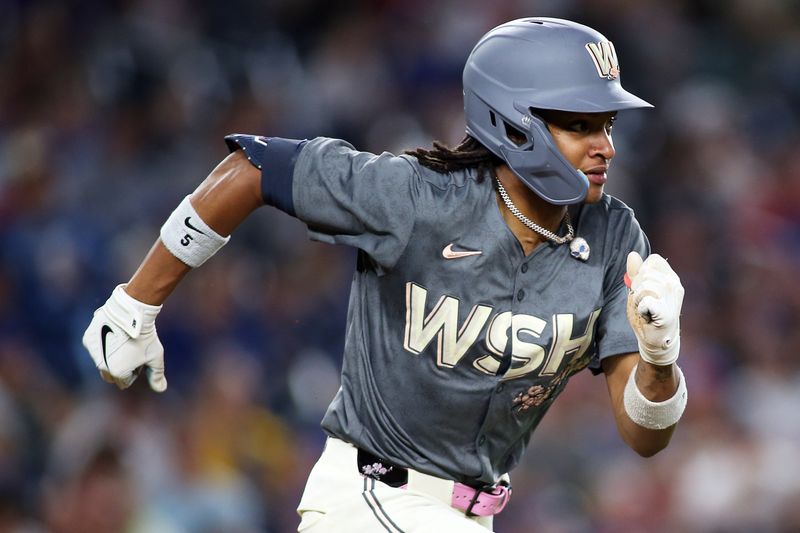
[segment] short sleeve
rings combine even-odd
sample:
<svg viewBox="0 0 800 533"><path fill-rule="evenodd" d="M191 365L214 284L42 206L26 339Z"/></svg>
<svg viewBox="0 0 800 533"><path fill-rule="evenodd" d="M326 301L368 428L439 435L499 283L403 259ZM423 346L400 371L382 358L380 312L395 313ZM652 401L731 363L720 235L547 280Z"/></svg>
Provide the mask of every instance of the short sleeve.
<svg viewBox="0 0 800 533"><path fill-rule="evenodd" d="M306 223L311 238L325 243L349 245L364 251L383 268L391 268L401 256L410 238L415 218L416 203L419 196L419 177L411 163L405 158L386 153L378 155L358 151L344 141L325 138L318 138L308 142L299 155L294 169L293 184L293 203L296 217Z"/></svg>
<svg viewBox="0 0 800 533"><path fill-rule="evenodd" d="M621 215L611 222L608 231L617 236L614 242L605 275L603 289L603 308L597 323L596 340L597 345L596 356L589 365L593 373L601 372L600 361L606 357L638 351L638 342L628 321L626 313L628 289L623 281L627 266L627 257L630 251L636 251L644 258L650 254L650 243L630 209L618 209L615 214Z"/></svg>
<svg viewBox="0 0 800 533"><path fill-rule="evenodd" d="M308 141L243 134L229 134L224 139L231 153L241 149L251 164L262 171L261 184L262 198L265 204L273 206L295 217L294 207L292 200L292 179L297 158L302 149Z"/></svg>

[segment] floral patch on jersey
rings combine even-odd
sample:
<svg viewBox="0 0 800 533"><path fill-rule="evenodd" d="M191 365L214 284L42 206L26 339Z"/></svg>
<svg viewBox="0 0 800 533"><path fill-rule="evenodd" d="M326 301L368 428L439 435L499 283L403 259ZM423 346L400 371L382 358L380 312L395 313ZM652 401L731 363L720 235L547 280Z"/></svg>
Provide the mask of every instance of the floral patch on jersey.
<svg viewBox="0 0 800 533"><path fill-rule="evenodd" d="M592 359L585 353L582 357L573 359L544 386L537 384L518 394L513 400L513 407L518 413L526 411L531 408L537 407L541 405L562 389L562 384L566 385L566 380L579 371L587 367Z"/></svg>
<svg viewBox="0 0 800 533"><path fill-rule="evenodd" d="M514 399L513 402L516 407L517 411L525 411L532 407L537 407L543 403L549 396L547 389L540 385L536 385L531 387L526 391L518 394Z"/></svg>

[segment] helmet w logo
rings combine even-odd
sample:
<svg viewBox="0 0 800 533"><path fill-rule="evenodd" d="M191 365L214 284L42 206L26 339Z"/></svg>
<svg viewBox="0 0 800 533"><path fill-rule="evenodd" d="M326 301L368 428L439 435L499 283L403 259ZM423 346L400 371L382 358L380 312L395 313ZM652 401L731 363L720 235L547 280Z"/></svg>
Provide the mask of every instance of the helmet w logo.
<svg viewBox="0 0 800 533"><path fill-rule="evenodd" d="M613 43L609 41L603 41L596 43L587 43L585 46L596 67L599 77L611 80L618 78L620 73L617 55Z"/></svg>

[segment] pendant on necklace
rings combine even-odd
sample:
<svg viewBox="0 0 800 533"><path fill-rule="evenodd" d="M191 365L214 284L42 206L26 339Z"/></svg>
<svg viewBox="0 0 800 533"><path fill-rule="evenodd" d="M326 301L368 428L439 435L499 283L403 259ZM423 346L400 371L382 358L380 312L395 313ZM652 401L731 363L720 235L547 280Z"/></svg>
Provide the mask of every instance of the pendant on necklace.
<svg viewBox="0 0 800 533"><path fill-rule="evenodd" d="M590 250L589 246L585 239L581 237L575 237L570 243L570 254L572 257L585 262L589 259Z"/></svg>

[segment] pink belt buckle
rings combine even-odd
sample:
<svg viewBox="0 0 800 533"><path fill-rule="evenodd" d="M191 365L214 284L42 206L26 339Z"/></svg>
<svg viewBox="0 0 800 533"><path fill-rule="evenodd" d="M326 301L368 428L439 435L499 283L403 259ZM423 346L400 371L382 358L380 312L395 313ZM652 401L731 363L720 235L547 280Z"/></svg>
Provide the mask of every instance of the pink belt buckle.
<svg viewBox="0 0 800 533"><path fill-rule="evenodd" d="M494 486L490 492L479 490L460 483L455 483L453 491L452 506L460 510L464 511L467 516L492 516L501 512L507 504L511 494L511 487L501 484Z"/></svg>

